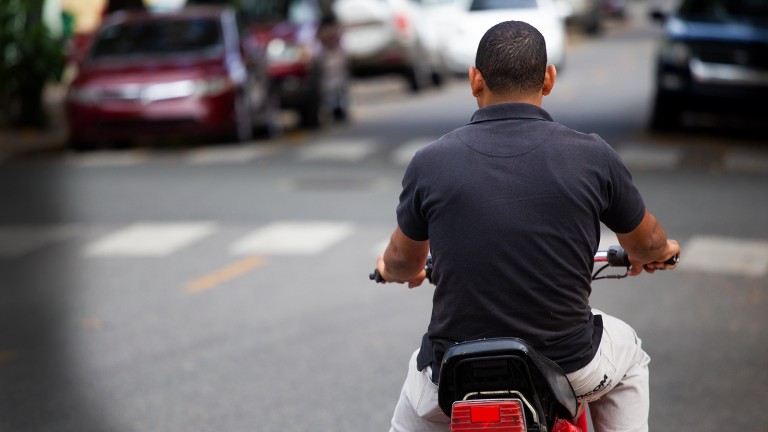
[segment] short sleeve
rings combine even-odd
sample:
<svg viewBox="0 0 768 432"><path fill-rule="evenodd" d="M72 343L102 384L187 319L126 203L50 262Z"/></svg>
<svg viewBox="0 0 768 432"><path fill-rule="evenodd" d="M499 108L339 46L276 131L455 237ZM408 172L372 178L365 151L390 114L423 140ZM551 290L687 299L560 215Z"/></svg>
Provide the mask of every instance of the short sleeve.
<svg viewBox="0 0 768 432"><path fill-rule="evenodd" d="M617 153L606 144L608 148L607 156L608 182L606 187L607 201L607 206L601 215L601 220L608 228L617 233L627 233L633 231L642 221L645 214L645 206L642 196L632 180L631 174Z"/></svg>
<svg viewBox="0 0 768 432"><path fill-rule="evenodd" d="M402 189L397 210L397 218L398 226L405 235L411 239L417 241L424 241L429 238L427 221L422 210L423 198L424 193L418 173L418 153L411 161L406 169L402 182Z"/></svg>

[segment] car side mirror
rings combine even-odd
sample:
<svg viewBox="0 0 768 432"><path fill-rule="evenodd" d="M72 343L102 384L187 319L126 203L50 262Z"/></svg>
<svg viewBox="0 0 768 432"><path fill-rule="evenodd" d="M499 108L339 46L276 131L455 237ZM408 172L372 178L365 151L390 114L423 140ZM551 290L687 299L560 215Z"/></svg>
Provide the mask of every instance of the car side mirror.
<svg viewBox="0 0 768 432"><path fill-rule="evenodd" d="M668 16L668 13L660 9L656 8L655 8L650 11L649 15L652 20L658 23L663 23L667 20Z"/></svg>

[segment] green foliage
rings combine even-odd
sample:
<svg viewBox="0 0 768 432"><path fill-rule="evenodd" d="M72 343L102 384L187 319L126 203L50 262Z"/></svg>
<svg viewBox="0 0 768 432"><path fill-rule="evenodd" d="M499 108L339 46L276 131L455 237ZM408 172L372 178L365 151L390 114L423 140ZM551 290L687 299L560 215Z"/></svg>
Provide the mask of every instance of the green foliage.
<svg viewBox="0 0 768 432"><path fill-rule="evenodd" d="M0 116L10 117L13 122L25 124L38 124L42 121L41 98L43 89L48 82L61 79L65 65L64 41L53 37L41 19L41 1L19 0L0 0ZM14 105L19 107L19 113L13 111Z"/></svg>

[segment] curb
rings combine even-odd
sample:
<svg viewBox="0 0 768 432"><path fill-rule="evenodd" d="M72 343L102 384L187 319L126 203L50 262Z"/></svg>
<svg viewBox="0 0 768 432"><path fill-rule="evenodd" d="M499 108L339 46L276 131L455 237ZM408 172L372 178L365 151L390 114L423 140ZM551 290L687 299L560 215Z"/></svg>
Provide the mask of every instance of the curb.
<svg viewBox="0 0 768 432"><path fill-rule="evenodd" d="M43 95L44 101L44 108L50 124L46 129L38 129L32 128L16 129L0 127L0 161L4 161L19 158L29 153L36 153L48 151L60 150L65 148L68 134L66 127L64 108L64 100L66 93L66 86L61 84L53 84L46 87Z"/></svg>

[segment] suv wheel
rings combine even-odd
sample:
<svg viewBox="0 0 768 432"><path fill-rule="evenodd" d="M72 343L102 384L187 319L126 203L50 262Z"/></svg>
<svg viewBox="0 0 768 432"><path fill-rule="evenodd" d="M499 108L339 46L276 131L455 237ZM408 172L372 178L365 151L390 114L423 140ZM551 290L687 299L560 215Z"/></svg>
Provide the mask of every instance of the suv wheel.
<svg viewBox="0 0 768 432"><path fill-rule="evenodd" d="M661 131L665 131L672 130L680 126L681 118L681 114L683 110L683 104L681 98L657 90L654 102L650 125L652 130Z"/></svg>

